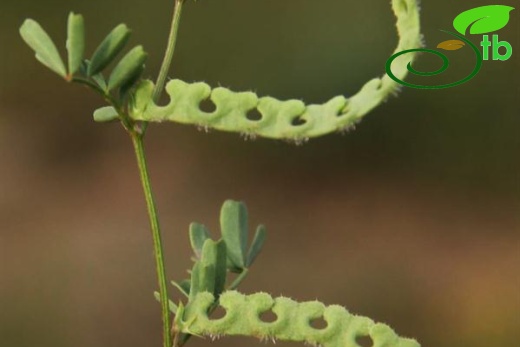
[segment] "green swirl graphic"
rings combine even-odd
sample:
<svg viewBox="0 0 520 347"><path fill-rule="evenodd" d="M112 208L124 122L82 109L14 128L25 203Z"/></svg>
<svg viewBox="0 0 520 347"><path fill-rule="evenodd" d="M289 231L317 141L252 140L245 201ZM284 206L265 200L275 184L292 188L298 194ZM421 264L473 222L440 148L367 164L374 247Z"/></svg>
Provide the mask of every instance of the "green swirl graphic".
<svg viewBox="0 0 520 347"><path fill-rule="evenodd" d="M449 60L447 56L440 52L430 49L419 48L415 49L404 50L395 54L389 58L386 64L386 71L389 77L396 82L408 87L420 89L442 89L454 87L467 82L477 75L481 68L482 67L483 59L482 55L477 46L476 46L462 35L444 30L440 30L460 39L472 48L476 56L476 62L473 71L466 77L458 81L452 83L440 85L436 85L431 86L415 84L404 81L395 76L391 70L391 66L394 60L402 55L409 53L413 53L424 52L433 54L441 58L443 63L442 67L432 72L425 72L419 71L413 68L410 61L407 65L407 70L412 74L420 76L434 76L443 73L449 66Z"/></svg>

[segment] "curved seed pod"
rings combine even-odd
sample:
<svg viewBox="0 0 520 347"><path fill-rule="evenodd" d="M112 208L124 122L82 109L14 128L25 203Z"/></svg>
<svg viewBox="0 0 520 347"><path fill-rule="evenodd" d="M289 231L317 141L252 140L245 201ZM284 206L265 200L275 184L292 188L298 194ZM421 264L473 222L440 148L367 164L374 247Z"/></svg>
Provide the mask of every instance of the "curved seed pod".
<svg viewBox="0 0 520 347"><path fill-rule="evenodd" d="M125 24L120 24L111 31L105 38L98 47L90 60L90 64L88 68L88 77L96 74L103 70L106 66L110 64L117 55L124 47L130 36L130 31Z"/></svg>
<svg viewBox="0 0 520 347"><path fill-rule="evenodd" d="M159 122L164 121L173 121L186 124L192 124L224 131L238 132L252 137L259 136L276 139L287 139L299 142L306 139L348 129L354 125L366 114L397 91L400 85L387 75L373 79L366 83L358 93L348 98L338 96L321 105L306 105L298 100L281 101L271 97L258 97L255 93L249 92L237 93L225 88L212 88L204 83L189 84L179 80L171 80L165 88L171 99L169 104L163 107L157 106L152 99L154 85L151 81L143 81L137 88L133 103L130 108L130 116L136 120ZM397 28L399 40L395 53L414 48L422 47L417 0L392 0L392 8L397 18ZM392 72L402 80L407 74L405 60L415 56L413 52L405 58L401 57L397 68ZM215 111L208 113L201 110L199 106L202 101L210 98L216 106ZM262 118L253 120L248 118L246 114L256 109Z"/></svg>
<svg viewBox="0 0 520 347"><path fill-rule="evenodd" d="M35 52L37 60L64 78L66 77L66 69L64 64L55 45L52 40L42 27L35 21L31 19L26 19L20 28L20 33L23 39L30 48Z"/></svg>
<svg viewBox="0 0 520 347"><path fill-rule="evenodd" d="M147 53L144 51L142 46L136 46L125 55L121 60L115 67L112 72L109 78L108 85L108 90L111 90L120 86L124 84L130 80L135 78L136 73L140 73L142 71L142 67L147 57Z"/></svg>
<svg viewBox="0 0 520 347"><path fill-rule="evenodd" d="M182 333L205 336L240 335L275 341L276 339L289 341L304 342L312 346L335 347L359 347L356 339L363 337L369 337L372 341L374 347L420 347L419 343L412 339L399 337L389 326L381 323L375 323L372 319L352 314L339 305L326 306L318 301L303 302L299 303L288 298L283 297L273 298L267 293L257 293L250 295L245 295L235 291L228 291L221 294L218 304L226 310L224 317L217 319L208 318L208 310L214 303L215 298L210 292L204 292L198 293L175 319L175 328ZM276 320L272 322L264 322L259 315L270 310L276 315ZM327 324L325 328L313 328L311 322L323 318Z"/></svg>
<svg viewBox="0 0 520 347"><path fill-rule="evenodd" d="M82 16L83 15L75 14L71 12L68 18L68 29L67 40L66 45L68 53L68 71L70 76L77 72L80 67L82 63L84 53L85 45L85 35L84 20Z"/></svg>

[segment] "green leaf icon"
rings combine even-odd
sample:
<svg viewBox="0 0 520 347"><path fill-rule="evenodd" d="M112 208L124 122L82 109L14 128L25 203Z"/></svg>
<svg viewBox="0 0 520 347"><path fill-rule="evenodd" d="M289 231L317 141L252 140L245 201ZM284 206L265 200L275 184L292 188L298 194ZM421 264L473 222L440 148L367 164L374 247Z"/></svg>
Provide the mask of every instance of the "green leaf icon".
<svg viewBox="0 0 520 347"><path fill-rule="evenodd" d="M514 7L502 5L488 5L471 9L463 12L456 17L453 22L453 25L456 30L463 35L465 35L468 28L470 28L470 34L484 34L496 31L506 26L509 21L510 17L509 13L514 9Z"/></svg>

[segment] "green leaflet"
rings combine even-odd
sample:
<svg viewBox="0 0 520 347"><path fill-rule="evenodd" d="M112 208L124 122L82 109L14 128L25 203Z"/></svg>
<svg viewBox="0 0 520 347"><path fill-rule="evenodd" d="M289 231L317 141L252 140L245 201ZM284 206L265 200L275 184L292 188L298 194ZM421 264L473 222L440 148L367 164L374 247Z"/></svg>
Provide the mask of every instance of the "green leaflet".
<svg viewBox="0 0 520 347"><path fill-rule="evenodd" d="M238 272L246 266L246 258L248 243L248 214L247 209L244 203L230 200L226 200L221 209L220 220L222 237L227 247L227 254L230 262L231 268L236 268Z"/></svg>
<svg viewBox="0 0 520 347"><path fill-rule="evenodd" d="M202 249L205 241L210 238L209 230L203 225L198 223L191 223L189 228L189 232L190 242L193 250L197 259L199 259L202 253Z"/></svg>
<svg viewBox="0 0 520 347"><path fill-rule="evenodd" d="M226 310L225 316L219 319L210 319L207 314L208 310L214 303L214 296L208 292L198 293L175 319L175 328L180 332L194 335L218 337L222 335L238 335L256 337L262 339L276 339L289 341L302 342L315 346L332 347L359 347L355 340L360 337L369 336L373 342L373 347L420 347L419 343L412 339L399 337L389 326L381 323L376 323L369 318L351 314L344 308L338 305L327 306L317 301L304 302L300 303L284 297L272 298L268 293L257 293L250 295L245 295L235 291L227 291L220 296L219 305ZM274 322L265 322L261 320L260 314L270 310L278 317ZM326 328L318 329L311 326L311 321L322 318L327 322Z"/></svg>
<svg viewBox="0 0 520 347"><path fill-rule="evenodd" d="M260 252L264 244L266 237L266 230L264 225L259 225L257 228L247 256L247 261L246 266L248 267L252 265Z"/></svg>
<svg viewBox="0 0 520 347"><path fill-rule="evenodd" d="M142 46L137 46L128 52L115 67L112 72L109 78L108 85L108 90L111 90L115 88L125 84L129 81L135 79L135 76L139 77L142 71L143 64L146 61L147 55L144 51Z"/></svg>
<svg viewBox="0 0 520 347"><path fill-rule="evenodd" d="M26 19L20 29L20 33L23 39L27 44L35 52L37 60L64 78L66 75L66 68L55 45L52 40L42 27L35 21L31 19Z"/></svg>
<svg viewBox="0 0 520 347"><path fill-rule="evenodd" d="M168 300L169 310L175 314L176 313L178 309L177 305L176 305L170 300ZM154 292L154 296L157 301L160 302L160 296L159 292Z"/></svg>
<svg viewBox="0 0 520 347"><path fill-rule="evenodd" d="M68 53L68 67L69 75L71 76L75 74L81 66L83 59L84 52L85 48L85 33L84 20L82 16L83 15L75 14L71 12L68 17L67 36L67 40L66 45Z"/></svg>
<svg viewBox="0 0 520 347"><path fill-rule="evenodd" d="M305 105L302 101L296 100L281 101L271 97L259 97L253 92L235 92L221 87L213 89L205 83L188 83L178 80L171 80L165 88L171 99L169 104L163 107L157 106L152 99L154 84L150 81L143 81L137 87L132 104L129 109L131 117L136 120L157 122L170 121L201 126L224 131L238 132L251 137L261 136L266 138L285 139L300 141L334 132L349 129L366 114L397 91L400 86L387 75L380 78L375 78L366 83L358 93L349 98L338 96L321 105ZM395 52L422 47L417 0L392 0L392 7L397 19L397 28L399 36L399 42ZM210 113L203 112L200 108L200 102L210 98L216 106L215 111ZM401 79L407 75L406 64L397 64L402 67L393 72ZM257 120L249 119L247 115L255 108L262 117Z"/></svg>
<svg viewBox="0 0 520 347"><path fill-rule="evenodd" d="M93 115L94 121L99 122L109 122L115 120L119 118L119 116L117 112L114 107L110 106L104 106L106 107L97 108L99 109L95 110Z"/></svg>
<svg viewBox="0 0 520 347"><path fill-rule="evenodd" d="M93 54L88 67L87 75L92 76L97 74L110 64L121 51L124 47L130 36L130 31L125 24L120 24L113 29L100 44Z"/></svg>

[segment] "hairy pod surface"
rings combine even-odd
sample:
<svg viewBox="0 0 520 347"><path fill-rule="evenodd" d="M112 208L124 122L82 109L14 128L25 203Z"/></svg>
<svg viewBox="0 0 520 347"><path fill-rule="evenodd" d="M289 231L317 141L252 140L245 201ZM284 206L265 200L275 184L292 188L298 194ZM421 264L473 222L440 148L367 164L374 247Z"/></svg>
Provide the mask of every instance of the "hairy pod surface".
<svg viewBox="0 0 520 347"><path fill-rule="evenodd" d="M318 301L298 302L285 297L272 298L268 293L257 293L249 295L245 295L235 291L227 291L220 296L219 305L226 310L225 316L218 319L212 319L208 317L208 310L214 302L214 296L208 292L199 293L186 307L181 317L175 319L176 328L183 333L206 336L238 335L249 336L262 339L304 342L314 346L333 347L360 347L356 340L361 337L371 337L373 347L420 347L419 343L412 339L399 337L390 327L385 324L375 322L369 318L355 315L350 313L344 308L338 305L326 306ZM276 321L266 322L260 318L261 314L270 310L276 315ZM312 321L323 318L328 325L323 328L316 328L311 325Z"/></svg>
<svg viewBox="0 0 520 347"><path fill-rule="evenodd" d="M303 342L314 346L333 347L359 347L357 339L361 337L371 337L373 347L420 347L419 343L412 339L399 337L389 326L381 323L376 323L369 318L355 315L350 313L344 308L338 305L326 306L318 301L300 302L284 297L272 298L268 293L257 293L249 295L245 295L235 291L228 291L221 294L219 304L226 312L222 318L212 320L207 314L214 301L214 296L208 292L199 293L189 303L182 313L176 316L175 325L178 331L189 334L216 337L224 335L238 335L255 337L261 339ZM276 321L266 322L260 318L261 314L270 310L276 315ZM316 328L311 325L313 321L322 318L328 323L325 328Z"/></svg>
<svg viewBox="0 0 520 347"><path fill-rule="evenodd" d="M170 103L162 107L155 104L152 99L154 86L152 81L143 81L137 88L133 104L130 108L130 116L135 120L156 122L169 121L195 125L225 131L238 132L251 137L261 136L266 138L283 139L298 141L350 128L354 125L366 114L398 90L399 84L386 75L380 78L374 78L366 83L359 92L349 98L338 96L321 105L305 105L301 100L290 100L282 101L268 96L259 98L254 92L234 92L226 88L219 87L213 89L205 83L187 83L180 80L171 80L165 88L170 97ZM392 8L397 18L397 28L399 40L395 53L405 50L422 47L418 5L416 0L392 0ZM415 53L411 53L406 57L400 57L394 74L402 80L407 74L406 63L414 59ZM213 112L205 112L200 109L200 103L208 98L217 106ZM248 119L248 113L256 109L260 113L259 119Z"/></svg>

